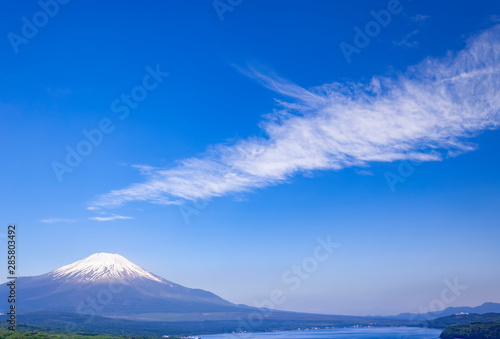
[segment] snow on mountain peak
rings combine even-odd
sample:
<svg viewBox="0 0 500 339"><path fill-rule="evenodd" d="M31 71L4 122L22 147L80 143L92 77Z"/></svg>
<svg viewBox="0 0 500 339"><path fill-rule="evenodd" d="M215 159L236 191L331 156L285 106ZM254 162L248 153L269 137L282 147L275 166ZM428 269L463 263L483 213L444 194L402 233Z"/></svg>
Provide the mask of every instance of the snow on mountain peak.
<svg viewBox="0 0 500 339"><path fill-rule="evenodd" d="M164 282L158 277L147 271L118 254L104 253L96 253L88 257L57 269L51 272L54 278L73 279L84 282L89 282L104 279L116 279L139 278L144 278L160 282Z"/></svg>

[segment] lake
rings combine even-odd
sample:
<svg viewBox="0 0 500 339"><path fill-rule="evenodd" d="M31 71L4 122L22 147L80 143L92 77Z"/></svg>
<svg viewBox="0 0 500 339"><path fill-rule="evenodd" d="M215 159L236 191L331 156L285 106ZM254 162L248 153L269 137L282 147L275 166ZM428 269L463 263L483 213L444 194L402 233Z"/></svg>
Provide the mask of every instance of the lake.
<svg viewBox="0 0 500 339"><path fill-rule="evenodd" d="M331 329L312 330L302 331L290 331L276 332L254 333L229 334L207 335L199 336L203 339L279 339L283 338L290 339L375 339L434 339L438 338L442 330L420 328L400 327L387 327L383 328L353 328Z"/></svg>

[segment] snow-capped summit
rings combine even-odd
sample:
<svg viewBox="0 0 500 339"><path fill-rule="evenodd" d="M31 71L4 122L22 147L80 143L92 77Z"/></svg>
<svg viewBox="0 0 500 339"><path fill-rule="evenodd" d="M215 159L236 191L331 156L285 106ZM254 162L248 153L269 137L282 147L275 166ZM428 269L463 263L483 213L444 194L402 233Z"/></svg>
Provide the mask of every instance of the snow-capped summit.
<svg viewBox="0 0 500 339"><path fill-rule="evenodd" d="M163 283L162 279L145 270L122 256L118 254L106 253L96 253L88 257L57 269L51 272L54 278L70 280L77 280L83 282L93 282L105 279L119 279L144 278Z"/></svg>

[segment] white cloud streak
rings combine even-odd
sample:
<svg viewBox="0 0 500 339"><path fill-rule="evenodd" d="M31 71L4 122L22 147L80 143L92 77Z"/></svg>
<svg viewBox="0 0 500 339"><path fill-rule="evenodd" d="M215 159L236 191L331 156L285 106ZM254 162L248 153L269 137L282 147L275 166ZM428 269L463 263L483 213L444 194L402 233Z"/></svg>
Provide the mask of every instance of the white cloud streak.
<svg viewBox="0 0 500 339"><path fill-rule="evenodd" d="M45 223L74 223L78 220L74 219L58 218L49 218L45 219L39 220L40 222Z"/></svg>
<svg viewBox="0 0 500 339"><path fill-rule="evenodd" d="M133 217L117 215L114 214L110 216L94 217L89 217L90 220L99 221L99 222L106 221L121 220L134 219Z"/></svg>
<svg viewBox="0 0 500 339"><path fill-rule="evenodd" d="M139 167L147 180L99 196L90 205L90 209L120 206L128 202L141 201L163 204L178 204L187 200L208 199L282 183L297 174L318 170L340 170L347 167L367 167L372 162L390 162L402 160L437 161L469 151L476 147L466 140L483 131L499 128L500 88L500 26L496 26L469 40L465 49L441 59L427 59L395 77L374 77L369 84L338 83L328 84L307 90L291 82L250 69L246 73L257 79L265 86L292 99L287 102L280 102L280 108L267 116L260 126L265 131L266 137L253 137L239 140L230 145L216 145L200 156L182 160L177 167L162 169L144 166Z"/></svg>

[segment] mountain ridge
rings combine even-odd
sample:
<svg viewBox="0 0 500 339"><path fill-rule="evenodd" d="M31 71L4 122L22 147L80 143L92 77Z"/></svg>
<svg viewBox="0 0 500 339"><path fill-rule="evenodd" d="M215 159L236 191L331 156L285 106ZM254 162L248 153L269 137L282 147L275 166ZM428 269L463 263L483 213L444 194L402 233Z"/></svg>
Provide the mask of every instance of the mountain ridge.
<svg viewBox="0 0 500 339"><path fill-rule="evenodd" d="M423 313L411 313L407 312L392 316L388 316L387 318L397 319L414 320L433 320L442 317L454 315L462 313L486 314L487 313L500 313L500 303L490 302L484 302L483 304L476 306L467 306L449 307L443 310L439 311Z"/></svg>

